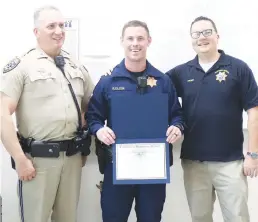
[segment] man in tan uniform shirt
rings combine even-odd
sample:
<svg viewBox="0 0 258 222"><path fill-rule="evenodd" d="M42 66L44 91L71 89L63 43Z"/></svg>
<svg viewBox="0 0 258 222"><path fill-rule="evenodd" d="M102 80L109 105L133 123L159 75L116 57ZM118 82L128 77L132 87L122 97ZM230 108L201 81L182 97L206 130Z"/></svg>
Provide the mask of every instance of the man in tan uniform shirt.
<svg viewBox="0 0 258 222"><path fill-rule="evenodd" d="M75 222L77 207L79 196L83 158L80 152L68 157L65 151L60 151L59 157L32 157L30 154L24 153L18 140L11 116L14 112L16 113L18 133L25 138L31 137L36 140L41 141L70 141L74 138L78 125L78 113L73 99L68 87L68 82L60 70L55 66L54 57L58 55L63 55L65 62L64 70L67 78L71 83L82 113L86 111L86 108L94 86L90 77L86 69L76 61L72 59L69 54L61 50L65 38L64 25L64 18L58 9L53 7L45 7L36 11L34 16L35 24L34 33L37 39L38 46L28 52L20 58L16 58L6 65L1 76L1 114L2 130L1 135L3 144L14 160L19 179L18 191L20 199L21 222L47 222L53 209L52 219L56 222Z"/></svg>

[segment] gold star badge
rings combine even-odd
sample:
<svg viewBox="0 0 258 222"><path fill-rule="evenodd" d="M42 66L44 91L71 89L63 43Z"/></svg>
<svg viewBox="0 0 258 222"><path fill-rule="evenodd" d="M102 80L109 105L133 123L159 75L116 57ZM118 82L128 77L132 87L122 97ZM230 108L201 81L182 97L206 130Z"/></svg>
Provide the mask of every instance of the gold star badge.
<svg viewBox="0 0 258 222"><path fill-rule="evenodd" d="M216 80L220 82L225 81L226 81L227 74L224 72L219 72L216 76Z"/></svg>
<svg viewBox="0 0 258 222"><path fill-rule="evenodd" d="M156 81L154 77L148 77L147 81L147 85L149 85L151 87L157 86L157 79Z"/></svg>

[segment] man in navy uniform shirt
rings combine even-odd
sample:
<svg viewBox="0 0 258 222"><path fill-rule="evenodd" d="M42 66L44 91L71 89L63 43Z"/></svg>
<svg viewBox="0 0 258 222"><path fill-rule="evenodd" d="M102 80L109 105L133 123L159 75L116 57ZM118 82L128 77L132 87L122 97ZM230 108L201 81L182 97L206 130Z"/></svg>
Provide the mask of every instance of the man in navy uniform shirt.
<svg viewBox="0 0 258 222"><path fill-rule="evenodd" d="M145 92L160 95L160 93L164 93L168 94L169 120L166 134L168 143L173 143L180 138L184 125L181 114L181 109L176 92L168 76L164 74L151 65L146 59L146 51L151 42L151 39L147 25L140 21L135 20L126 23L122 31L121 43L124 49L125 57L113 70L110 75L103 76L97 84L95 88L91 99L89 105L87 116L87 122L92 133L103 143L107 145L106 148L112 156L111 144L115 143L116 136L110 125L109 115L111 107L110 101L112 97L118 94L131 96L137 94L137 76L148 76L148 87ZM135 198L136 204L135 208L138 222L160 222L165 200L166 184L119 185L114 185L112 179L112 160L110 163L106 166L104 174L104 181L102 187L101 198L102 216L104 222L123 222L127 221L131 210L132 204ZM124 118L128 118L126 113L120 113ZM156 127L150 123L150 127ZM107 126L104 125L107 119ZM132 107L132 109L137 109L137 107Z"/></svg>
<svg viewBox="0 0 258 222"><path fill-rule="evenodd" d="M192 45L197 55L193 60L174 68L167 73L172 80L176 88L178 96L182 98L182 105L187 127L185 130L181 153L183 172L184 170L184 181L187 198L191 213L193 222L212 222L213 207L215 199L215 190L218 197L225 222L249 222L249 217L247 201L248 189L246 176L256 177L258 168L258 94L257 85L252 72L246 63L238 59L228 55L223 51L218 49L218 43L219 37L216 26L211 19L204 17L198 17L191 23L190 32L192 40ZM246 157L243 154L243 142L242 115L244 109L248 114L248 128L249 140Z"/></svg>

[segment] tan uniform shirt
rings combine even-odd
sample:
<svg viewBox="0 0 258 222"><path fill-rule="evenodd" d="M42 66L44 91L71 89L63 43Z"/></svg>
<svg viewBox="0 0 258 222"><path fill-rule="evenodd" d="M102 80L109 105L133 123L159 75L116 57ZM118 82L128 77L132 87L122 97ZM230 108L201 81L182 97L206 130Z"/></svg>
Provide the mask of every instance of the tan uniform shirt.
<svg viewBox="0 0 258 222"><path fill-rule="evenodd" d="M64 140L73 138L78 125L78 114L70 91L68 86L68 82L63 75L60 69L56 67L54 60L47 55L40 49L37 48L30 51L20 58L20 63L13 69L1 75L1 91L16 101L17 103L16 115L17 127L21 135L26 138L31 137L37 140ZM76 61L73 61L69 54L62 51L61 55L63 55L66 63L64 68L66 76L71 83L81 109L83 113L91 97L94 86L89 74L85 68Z"/></svg>

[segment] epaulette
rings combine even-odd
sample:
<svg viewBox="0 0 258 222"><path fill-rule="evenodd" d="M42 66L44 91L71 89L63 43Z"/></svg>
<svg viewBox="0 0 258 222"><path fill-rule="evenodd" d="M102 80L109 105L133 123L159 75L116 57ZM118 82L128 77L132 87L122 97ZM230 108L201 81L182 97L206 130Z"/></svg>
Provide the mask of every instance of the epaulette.
<svg viewBox="0 0 258 222"><path fill-rule="evenodd" d="M8 63L5 67L4 65L3 72L4 73L5 73L9 72L18 66L18 65L21 61L19 57L15 57L15 58L8 62Z"/></svg>
<svg viewBox="0 0 258 222"><path fill-rule="evenodd" d="M33 51L37 49L35 48L33 48L31 49L25 53L20 56L19 58L22 59L24 57L25 57Z"/></svg>
<svg viewBox="0 0 258 222"><path fill-rule="evenodd" d="M102 76L108 76L112 75L112 71L115 69L113 68L114 69L110 69Z"/></svg>
<svg viewBox="0 0 258 222"><path fill-rule="evenodd" d="M83 65L82 64L83 69L87 71L85 72L88 72L88 69Z"/></svg>
<svg viewBox="0 0 258 222"><path fill-rule="evenodd" d="M24 56L37 49L35 48L30 49L28 52L27 51L24 55Z"/></svg>

